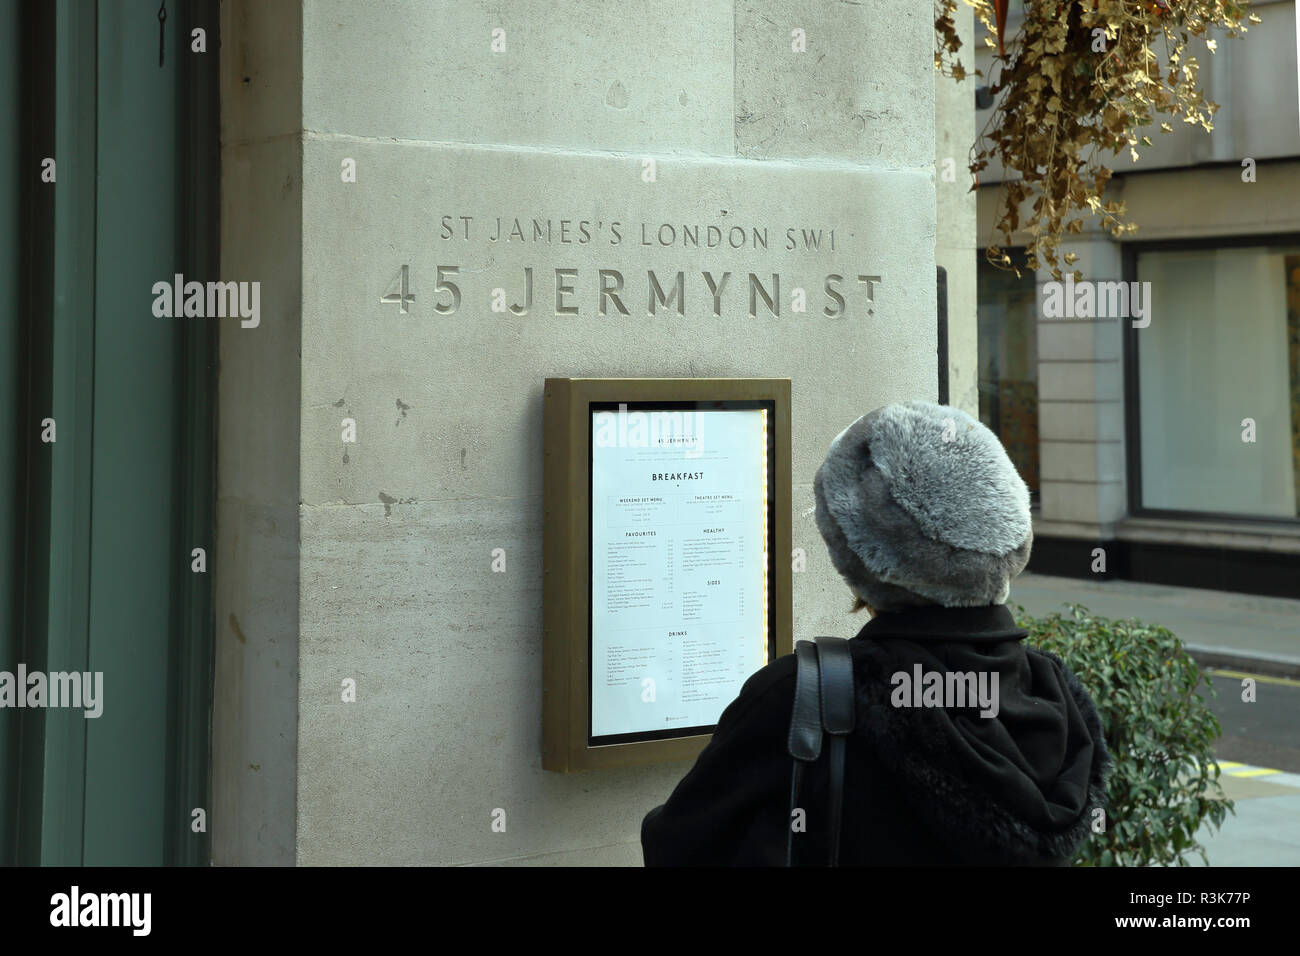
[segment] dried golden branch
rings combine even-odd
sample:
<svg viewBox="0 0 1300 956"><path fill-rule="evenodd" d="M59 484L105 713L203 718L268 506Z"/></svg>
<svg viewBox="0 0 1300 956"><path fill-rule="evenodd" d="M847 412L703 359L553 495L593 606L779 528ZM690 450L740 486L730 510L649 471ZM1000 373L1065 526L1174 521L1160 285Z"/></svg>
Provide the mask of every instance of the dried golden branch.
<svg viewBox="0 0 1300 956"><path fill-rule="evenodd" d="M1159 113L1211 131L1218 104L1207 101L1197 83L1199 64L1186 50L1191 37L1203 38L1212 55L1218 45L1208 32L1220 29L1228 39L1247 33L1247 23L1260 23L1242 0L1031 0L1019 33L997 54L995 11L989 0L965 0L986 30L985 44L992 49L999 73L989 89L996 99L995 111L973 148L969 168L975 177L996 157L1003 168L996 223L985 255L991 263L1013 269L1004 249L1020 226L1020 205L1030 199L1028 266L1048 268L1056 280L1062 279L1060 263L1073 264L1074 256L1060 256L1060 243L1065 233L1081 233L1087 216L1100 217L1101 226L1117 238L1135 232L1136 224L1124 221L1125 204L1103 198L1112 170L1101 161L1106 150L1116 157L1126 149L1134 163L1152 142L1141 130L1154 124ZM959 81L971 74L956 57L961 44L953 21L957 0L935 0L936 70ZM1163 71L1153 46L1163 47ZM1161 120L1159 130L1169 134L1174 127Z"/></svg>

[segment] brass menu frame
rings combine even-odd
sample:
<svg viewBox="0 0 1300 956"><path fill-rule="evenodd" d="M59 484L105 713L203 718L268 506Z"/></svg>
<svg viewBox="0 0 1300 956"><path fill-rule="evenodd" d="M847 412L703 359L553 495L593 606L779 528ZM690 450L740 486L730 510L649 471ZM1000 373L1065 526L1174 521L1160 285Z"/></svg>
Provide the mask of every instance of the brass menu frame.
<svg viewBox="0 0 1300 956"><path fill-rule="evenodd" d="M630 405L683 402L726 408L729 403L771 402L773 455L769 555L769 660L792 652L792 547L791 420L789 379L651 379L547 378L544 389L543 700L542 768L565 772L681 761L695 758L711 738L709 734L589 746L590 522L591 404L626 402Z"/></svg>

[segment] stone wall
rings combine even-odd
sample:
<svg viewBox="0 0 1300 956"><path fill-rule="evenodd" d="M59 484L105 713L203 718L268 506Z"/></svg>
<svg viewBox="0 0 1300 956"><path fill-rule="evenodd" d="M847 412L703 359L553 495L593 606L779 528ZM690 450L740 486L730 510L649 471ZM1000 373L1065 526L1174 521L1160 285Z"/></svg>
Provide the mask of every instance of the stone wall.
<svg viewBox="0 0 1300 956"><path fill-rule="evenodd" d="M222 536L218 650L216 862L409 863L639 864L640 817L665 798L688 764L563 775L541 771L542 384L545 377L790 377L793 390L794 547L807 551L807 569L795 575L795 639L855 632L858 621L813 524L811 480L832 438L851 420L886 401L936 397L933 9L921 4L665 0L653 5L602 0L433 3L311 0L299 5L228 3L223 23L224 110L256 132L229 130L227 184L223 278L262 278L265 317L258 329L222 329ZM955 337L953 364L975 369L973 330ZM281 521L282 493L263 509L253 498L295 485L294 515ZM668 291L681 273L681 309L651 299L652 279ZM274 103L298 112L291 123L253 122ZM491 571L495 548L506 551L505 573ZM492 831L494 809L506 810L506 832ZM343 681L355 680L356 702L343 702ZM707 278L730 277L714 299ZM291 690L297 714L282 713Z"/></svg>

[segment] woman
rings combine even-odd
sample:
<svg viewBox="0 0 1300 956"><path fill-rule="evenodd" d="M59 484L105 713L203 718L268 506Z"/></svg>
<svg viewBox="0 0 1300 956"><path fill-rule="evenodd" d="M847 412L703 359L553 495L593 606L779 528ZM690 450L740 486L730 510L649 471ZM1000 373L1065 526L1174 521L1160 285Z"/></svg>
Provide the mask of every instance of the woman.
<svg viewBox="0 0 1300 956"><path fill-rule="evenodd" d="M847 741L840 863L852 865L960 864L1065 865L1095 824L1100 827L1109 757L1094 704L1071 672L1056 656L1027 646L1006 605L1011 580L1027 563L1033 538L1028 491L994 434L961 410L924 401L877 408L839 433L815 478L816 520L835 566L871 619L851 641L857 710L854 731ZM783 865L791 828L795 863L824 863L828 849L826 749L805 774L794 824L789 809L793 764L786 748L796 672L794 655L786 655L754 674L721 716L712 740L663 806L651 810L642 823L642 844L646 865Z"/></svg>

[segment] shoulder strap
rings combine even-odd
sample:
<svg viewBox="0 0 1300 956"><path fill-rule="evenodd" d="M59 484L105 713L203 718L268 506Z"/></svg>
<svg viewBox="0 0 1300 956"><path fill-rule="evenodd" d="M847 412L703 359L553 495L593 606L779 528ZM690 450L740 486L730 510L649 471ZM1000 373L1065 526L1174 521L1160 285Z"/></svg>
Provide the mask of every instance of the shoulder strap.
<svg viewBox="0 0 1300 956"><path fill-rule="evenodd" d="M789 754L797 760L812 762L820 756L822 740L821 688L817 648L811 641L798 641L795 651L797 665L795 695L787 746Z"/></svg>
<svg viewBox="0 0 1300 956"><path fill-rule="evenodd" d="M837 866L841 833L843 798L846 736L853 731L855 720L852 656L847 641L841 638L819 637L816 643L820 666L822 725L826 732L831 735L829 796L830 808L829 866Z"/></svg>
<svg viewBox="0 0 1300 956"><path fill-rule="evenodd" d="M791 866L793 854L793 815L797 807L804 766L817 760L821 753L823 733L831 734L830 769L830 848L829 865L837 866L842 815L845 749L845 737L853 730L855 715L852 660L848 642L842 638L820 637L815 642L799 641L795 649L797 669L795 695L787 746L792 759L792 777L790 809L786 822L787 832L786 866Z"/></svg>
<svg viewBox="0 0 1300 956"><path fill-rule="evenodd" d="M786 867L792 866L793 846L793 816L797 806L804 764L813 762L820 756L822 740L821 701L818 658L815 644L807 641L798 641L795 650L797 665L795 695L787 744L788 752L792 758L792 777L790 805L785 825L787 832Z"/></svg>

